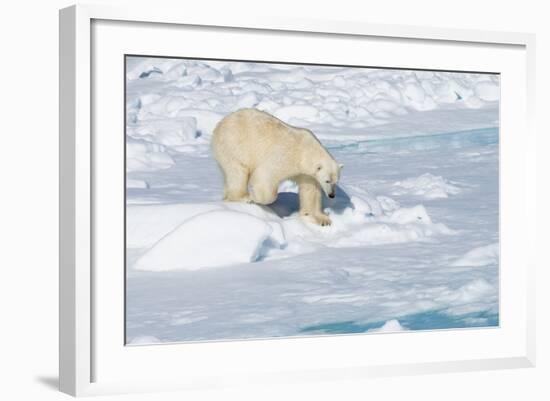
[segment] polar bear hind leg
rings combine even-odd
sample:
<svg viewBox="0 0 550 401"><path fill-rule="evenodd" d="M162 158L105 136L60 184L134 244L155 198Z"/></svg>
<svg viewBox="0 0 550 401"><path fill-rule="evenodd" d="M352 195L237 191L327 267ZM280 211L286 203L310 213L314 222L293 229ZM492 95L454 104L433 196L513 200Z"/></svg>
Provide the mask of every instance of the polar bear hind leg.
<svg viewBox="0 0 550 401"><path fill-rule="evenodd" d="M278 191L278 183L271 179L270 172L265 168L260 167L254 171L250 178L250 189L251 187L250 196L252 201L258 204L267 205L273 203L277 199Z"/></svg>
<svg viewBox="0 0 550 401"><path fill-rule="evenodd" d="M322 191L316 180L308 176L302 175L295 178L295 180L299 187L300 215L307 221L323 226L327 226L331 224L331 220L329 216L322 211Z"/></svg>
<svg viewBox="0 0 550 401"><path fill-rule="evenodd" d="M249 202L250 198L248 192L248 187L249 173L246 168L236 163L225 163L222 165L220 164L224 174L224 200L236 202L238 201Z"/></svg>

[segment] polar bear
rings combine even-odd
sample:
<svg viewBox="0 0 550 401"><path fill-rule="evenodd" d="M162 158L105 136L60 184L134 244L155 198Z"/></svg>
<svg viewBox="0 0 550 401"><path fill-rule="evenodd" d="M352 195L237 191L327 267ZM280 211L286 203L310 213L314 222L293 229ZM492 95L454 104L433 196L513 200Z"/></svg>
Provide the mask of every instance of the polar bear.
<svg viewBox="0 0 550 401"><path fill-rule="evenodd" d="M330 217L322 211L322 191L330 198L334 198L336 186L343 165L337 163L311 131L292 126L265 112L254 109L240 109L222 119L214 129L211 144L213 155L224 173L224 200L251 202L264 205L273 203L277 197L279 184L286 179L296 182L299 188L300 215L308 221L324 226L331 224Z"/></svg>

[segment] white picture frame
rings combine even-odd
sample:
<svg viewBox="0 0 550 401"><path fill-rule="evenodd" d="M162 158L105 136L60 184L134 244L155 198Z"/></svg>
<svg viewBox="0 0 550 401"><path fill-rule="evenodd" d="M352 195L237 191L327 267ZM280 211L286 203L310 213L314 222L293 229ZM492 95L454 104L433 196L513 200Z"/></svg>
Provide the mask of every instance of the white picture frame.
<svg viewBox="0 0 550 401"><path fill-rule="evenodd" d="M366 377L535 366L534 312L534 262L528 249L535 243L535 158L533 121L534 103L534 35L521 33L491 32L346 22L282 19L253 16L225 18L212 15L188 15L182 10L169 10L150 7L115 8L107 6L79 5L60 10L60 367L60 390L74 396L141 391L157 391L171 389L196 389L236 385L338 379L360 379ZM336 35L344 39L379 38L388 41L406 40L455 47L456 51L484 46L510 50L498 63L508 59L518 69L509 71L519 96L502 109L509 113L501 135L506 135L501 154L501 182L506 183L500 197L506 200L501 216L503 234L502 247L514 243L514 249L507 247L501 258L502 266L515 265L515 269L501 270L501 312L511 313L499 329L435 332L369 336L369 343L380 350L385 346L426 349L456 342L455 354L421 357L412 353L399 358L356 352L340 359L338 349L368 349L364 336L351 336L210 343L211 344L145 346L124 350L124 341L115 327L122 311L115 307L108 318L94 302L94 291L123 295L115 283L108 289L110 277L94 274L94 267L104 256L97 255L97 245L94 241L103 212L95 197L99 185L95 178L98 156L117 158L116 154L109 156L104 143L93 141L94 112L92 78L96 64L93 52L106 41L93 42L94 25L100 21L127 23L108 32L116 35L113 46L125 39L120 30L133 29L136 34L147 24L156 24L160 35L170 34L167 30L186 26L201 27L211 31L230 29L251 36L256 31L285 34L330 37ZM221 358L215 369L207 365L193 366L192 361ZM155 366L155 374L123 367ZM289 354L300 355L302 363L281 357ZM520 132L524 143L519 145L511 132ZM519 236L508 228L522 226ZM176 358L178 353L186 355L186 362ZM103 374L107 362L114 369ZM522 191L513 190L512 185L521 185ZM259 356L271 364L262 366ZM509 92L503 88L503 102Z"/></svg>

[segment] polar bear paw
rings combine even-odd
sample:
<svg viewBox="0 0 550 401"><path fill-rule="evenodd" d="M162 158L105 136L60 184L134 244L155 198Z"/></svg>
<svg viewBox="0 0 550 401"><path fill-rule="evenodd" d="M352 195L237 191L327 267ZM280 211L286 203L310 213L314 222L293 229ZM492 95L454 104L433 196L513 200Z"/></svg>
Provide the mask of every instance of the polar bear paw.
<svg viewBox="0 0 550 401"><path fill-rule="evenodd" d="M239 196L225 196L223 199L224 201L229 202L237 202L250 203L254 203L252 199L249 195L243 195Z"/></svg>
<svg viewBox="0 0 550 401"><path fill-rule="evenodd" d="M322 226L329 226L333 223L332 222L329 216L323 213L312 214L308 213L305 213L301 216L308 222Z"/></svg>
<svg viewBox="0 0 550 401"><path fill-rule="evenodd" d="M314 216L316 220L317 224L321 225L322 226L329 226L333 223L332 222L329 216L325 214L319 214Z"/></svg>

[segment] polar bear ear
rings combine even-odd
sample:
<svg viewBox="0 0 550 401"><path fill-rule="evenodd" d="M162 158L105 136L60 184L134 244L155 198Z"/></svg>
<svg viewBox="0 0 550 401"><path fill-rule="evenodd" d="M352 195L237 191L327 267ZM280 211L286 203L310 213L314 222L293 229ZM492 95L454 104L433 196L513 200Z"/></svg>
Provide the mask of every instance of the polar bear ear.
<svg viewBox="0 0 550 401"><path fill-rule="evenodd" d="M340 170L344 167L344 164L340 164L338 165Z"/></svg>

